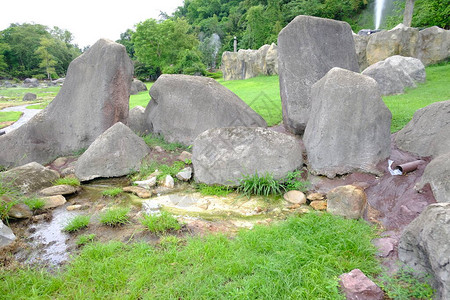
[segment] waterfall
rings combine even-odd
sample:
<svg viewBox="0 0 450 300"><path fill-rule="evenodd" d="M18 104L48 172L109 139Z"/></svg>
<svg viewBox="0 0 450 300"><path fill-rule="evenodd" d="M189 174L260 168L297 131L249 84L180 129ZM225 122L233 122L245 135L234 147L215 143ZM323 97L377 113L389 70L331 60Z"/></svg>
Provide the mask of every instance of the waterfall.
<svg viewBox="0 0 450 300"><path fill-rule="evenodd" d="M375 9L375 29L379 29L379 28L381 21L383 10L383 9L385 5L385 0L376 0Z"/></svg>

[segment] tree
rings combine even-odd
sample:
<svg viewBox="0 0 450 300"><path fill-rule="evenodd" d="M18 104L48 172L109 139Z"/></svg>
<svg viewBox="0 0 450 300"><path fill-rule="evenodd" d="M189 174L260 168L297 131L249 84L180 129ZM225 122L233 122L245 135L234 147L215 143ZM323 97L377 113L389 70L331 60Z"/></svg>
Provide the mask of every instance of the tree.
<svg viewBox="0 0 450 300"><path fill-rule="evenodd" d="M414 5L414 1L416 0L406 0L405 8L404 13L403 20L403 24L408 27L411 27L413 13Z"/></svg>
<svg viewBox="0 0 450 300"><path fill-rule="evenodd" d="M135 58L135 54L134 45L132 41L132 36L134 32L133 30L129 29L126 30L126 31L120 34L120 39L116 41L116 42L121 44L125 46L127 52L130 58L133 59Z"/></svg>
<svg viewBox="0 0 450 300"><path fill-rule="evenodd" d="M39 67L44 68L47 75L47 77L50 81L52 79L51 75L55 72L55 68L54 68L57 63L53 56L49 53L49 49L54 43L54 41L48 38L43 37L40 41L40 45L35 52L39 57L41 60L40 64L39 62Z"/></svg>

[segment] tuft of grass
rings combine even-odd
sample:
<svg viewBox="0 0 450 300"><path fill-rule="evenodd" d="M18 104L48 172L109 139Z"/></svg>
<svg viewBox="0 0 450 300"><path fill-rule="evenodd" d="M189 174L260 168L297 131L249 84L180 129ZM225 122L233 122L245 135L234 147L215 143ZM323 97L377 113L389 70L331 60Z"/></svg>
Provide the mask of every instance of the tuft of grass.
<svg viewBox="0 0 450 300"><path fill-rule="evenodd" d="M129 222L129 218L127 215L131 209L127 208L111 208L100 214L100 223L105 225L112 226L116 226L125 224Z"/></svg>
<svg viewBox="0 0 450 300"><path fill-rule="evenodd" d="M267 197L273 195L281 195L285 192L285 188L282 183L274 178L272 174L266 173L262 176L258 175L258 173L251 175L243 175L243 177L239 182L239 186L237 187L237 191L249 197L252 195L258 195Z"/></svg>
<svg viewBox="0 0 450 300"><path fill-rule="evenodd" d="M115 197L122 193L123 192L122 188L116 187L117 188L113 188L105 190L102 193L103 196L111 197Z"/></svg>
<svg viewBox="0 0 450 300"><path fill-rule="evenodd" d="M53 182L54 185L67 185L74 186L76 187L81 185L81 184L78 178L72 177L66 177L64 178L60 178Z"/></svg>
<svg viewBox="0 0 450 300"><path fill-rule="evenodd" d="M209 185L201 183L202 184L197 184L196 188L201 194L207 196L211 195L218 196L225 196L233 192L235 190L232 188L227 186L215 185Z"/></svg>
<svg viewBox="0 0 450 300"><path fill-rule="evenodd" d="M32 198L25 198L23 201L23 203L27 205L32 211L40 209L45 206L45 202L43 199L35 197L30 197Z"/></svg>
<svg viewBox="0 0 450 300"><path fill-rule="evenodd" d="M80 148L80 149L73 151L72 155L75 156L80 156L88 149L86 148Z"/></svg>
<svg viewBox="0 0 450 300"><path fill-rule="evenodd" d="M136 173L131 176L133 181L146 179L149 175L153 173L157 170L159 171L159 175L157 176L157 180L165 179L166 175L171 175L176 182L176 174L186 167L185 163L180 161L176 161L170 166L165 164L161 164L155 161L147 162L142 164L140 170Z"/></svg>
<svg viewBox="0 0 450 300"><path fill-rule="evenodd" d="M174 151L187 150L189 146L186 146L180 143L169 143L165 141L163 136L151 133L142 137L148 146L152 148L156 146L160 146L162 148L167 151Z"/></svg>
<svg viewBox="0 0 450 300"><path fill-rule="evenodd" d="M86 215L78 215L80 216L76 216L70 220L64 228L64 231L69 232L74 232L86 227L87 227L90 221L90 216Z"/></svg>
<svg viewBox="0 0 450 300"><path fill-rule="evenodd" d="M142 220L141 218L141 223L150 231L154 233L161 233L170 230L180 230L181 226L175 217L174 217L169 213L164 211L159 215L144 215Z"/></svg>
<svg viewBox="0 0 450 300"><path fill-rule="evenodd" d="M296 170L298 171L289 172L282 181L282 183L285 189L285 191L298 190L303 192L307 192L310 186L310 184L308 181L304 181L302 178L302 171Z"/></svg>
<svg viewBox="0 0 450 300"><path fill-rule="evenodd" d="M165 240L162 247L156 248L146 243L122 243L113 241L106 244L92 243L86 245L67 267L54 275L45 270L26 268L12 271L0 268L0 286L7 299L23 299L44 298L55 299L92 297L98 299L116 298L139 299L344 299L338 288L338 276L357 268L372 278L381 271L375 255L376 250L370 241L376 236L375 231L365 221L349 220L328 214L311 213L300 217L292 217L285 221L269 226L256 226L251 230L241 231L232 239L220 234L189 238L182 244L172 238Z"/></svg>
<svg viewBox="0 0 450 300"><path fill-rule="evenodd" d="M385 273L382 273L380 277L377 279L377 283L386 293L389 298L402 300L417 299L432 299L435 290L427 283L431 275L427 274L419 274L411 268L404 266L393 276L389 276Z"/></svg>
<svg viewBox="0 0 450 300"><path fill-rule="evenodd" d="M4 181L0 175L0 219L7 222L9 212L14 205L20 202L19 200L22 195L20 191L9 182ZM6 200L2 198L4 197L9 199L9 201L6 201Z"/></svg>
<svg viewBox="0 0 450 300"><path fill-rule="evenodd" d="M76 245L78 246L82 246L87 244L90 243L94 242L96 235L94 234L84 234L86 235L81 235L79 236L77 242L76 240Z"/></svg>

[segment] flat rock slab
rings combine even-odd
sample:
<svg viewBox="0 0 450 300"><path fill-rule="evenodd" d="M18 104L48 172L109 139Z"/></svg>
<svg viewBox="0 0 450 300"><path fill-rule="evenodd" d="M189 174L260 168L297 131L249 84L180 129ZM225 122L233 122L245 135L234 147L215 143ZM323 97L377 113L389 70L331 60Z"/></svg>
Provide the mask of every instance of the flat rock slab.
<svg viewBox="0 0 450 300"><path fill-rule="evenodd" d="M128 192L132 193L136 195L140 198L147 199L145 198L149 198L152 196L152 192L144 188L136 186L130 186L128 187L124 187L123 190L124 192Z"/></svg>
<svg viewBox="0 0 450 300"><path fill-rule="evenodd" d="M53 196L45 197L41 198L45 201L45 205L41 208L44 209L49 209L58 207L64 205L66 202L66 200L64 196L60 195L57 195Z"/></svg>
<svg viewBox="0 0 450 300"><path fill-rule="evenodd" d="M364 274L358 269L355 269L350 272L343 274L340 277L339 275L341 291L345 294L347 300L384 300L384 292L372 281Z"/></svg>
<svg viewBox="0 0 450 300"><path fill-rule="evenodd" d="M78 189L80 188L69 185L58 185L46 188L39 191L39 195L46 196L64 195L68 195L76 193L80 190Z"/></svg>

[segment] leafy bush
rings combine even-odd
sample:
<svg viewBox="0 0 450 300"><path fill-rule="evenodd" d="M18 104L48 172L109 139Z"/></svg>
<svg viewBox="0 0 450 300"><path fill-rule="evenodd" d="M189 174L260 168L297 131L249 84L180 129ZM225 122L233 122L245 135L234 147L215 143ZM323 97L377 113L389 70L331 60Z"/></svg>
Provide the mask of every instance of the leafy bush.
<svg viewBox="0 0 450 300"><path fill-rule="evenodd" d="M101 214L100 215L100 223L105 225L112 226L116 226L125 224L129 222L129 217L126 215L129 213L130 209L126 208L111 208Z"/></svg>
<svg viewBox="0 0 450 300"><path fill-rule="evenodd" d="M170 213L166 212L163 212L159 215L144 215L142 220L141 221L142 224L147 227L148 230L155 233L160 233L169 230L178 230L182 227L181 226L177 220L177 219L173 217Z"/></svg>
<svg viewBox="0 0 450 300"><path fill-rule="evenodd" d="M102 194L104 196L112 197L116 197L117 196L123 192L122 188L119 188L118 187L109 189L103 191Z"/></svg>
<svg viewBox="0 0 450 300"><path fill-rule="evenodd" d="M225 196L233 192L235 190L232 188L227 186L215 185L209 185L201 183L196 186L196 187L201 194L206 196L210 195L221 196Z"/></svg>
<svg viewBox="0 0 450 300"><path fill-rule="evenodd" d="M56 180L53 184L56 185L66 185L75 186L80 186L81 184L78 178L72 177L67 177L65 178L60 178Z"/></svg>
<svg viewBox="0 0 450 300"><path fill-rule="evenodd" d="M77 241L76 242L77 245L80 246L85 245L94 241L96 236L95 234L87 234L85 235L81 235L79 236Z"/></svg>
<svg viewBox="0 0 450 300"><path fill-rule="evenodd" d="M80 215L71 219L68 223L64 228L64 231L70 232L74 232L86 227L87 227L90 221L90 216L84 215Z"/></svg>
<svg viewBox="0 0 450 300"><path fill-rule="evenodd" d="M23 201L23 203L27 205L32 211L40 209L45 206L45 202L43 199L35 197L30 197L32 198L25 198Z"/></svg>

